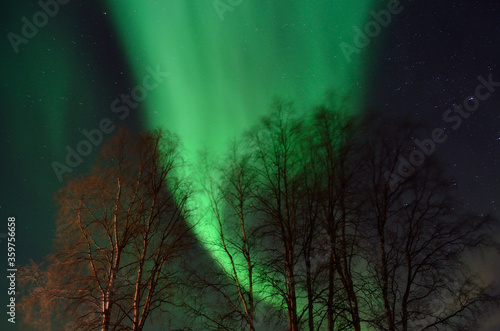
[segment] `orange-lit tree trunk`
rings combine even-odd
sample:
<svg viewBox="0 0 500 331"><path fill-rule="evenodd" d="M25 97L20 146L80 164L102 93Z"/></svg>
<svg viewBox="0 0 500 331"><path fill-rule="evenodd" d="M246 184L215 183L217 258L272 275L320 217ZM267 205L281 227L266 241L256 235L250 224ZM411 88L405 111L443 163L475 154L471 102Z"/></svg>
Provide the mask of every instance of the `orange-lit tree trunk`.
<svg viewBox="0 0 500 331"><path fill-rule="evenodd" d="M29 301L32 305L50 302L58 302L58 306L69 307L55 318L60 321L68 314L69 322L74 328L107 330L124 329L142 330L149 315L170 298L169 290L172 285L167 266L179 256L189 230L182 221L186 213L187 185L176 173L182 162L178 149L178 141L173 135L156 132L135 136L122 129L101 151L101 156L92 172L88 175L71 180L58 194L60 211L56 232L56 252L47 259L46 270L34 264L29 267L38 272L27 272L24 278L37 286L38 294Z"/></svg>

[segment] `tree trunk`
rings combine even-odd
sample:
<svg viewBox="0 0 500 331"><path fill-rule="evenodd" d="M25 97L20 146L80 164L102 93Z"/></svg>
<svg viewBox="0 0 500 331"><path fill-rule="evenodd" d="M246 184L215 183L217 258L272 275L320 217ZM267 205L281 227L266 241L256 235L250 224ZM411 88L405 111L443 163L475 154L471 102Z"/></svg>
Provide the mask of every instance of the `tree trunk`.
<svg viewBox="0 0 500 331"><path fill-rule="evenodd" d="M313 296L312 283L311 272L310 253L306 253L306 259L305 257L306 265L306 286L307 290L308 308L308 320L309 330L312 331L314 330L314 319L313 300ZM308 252L311 250L307 250Z"/></svg>

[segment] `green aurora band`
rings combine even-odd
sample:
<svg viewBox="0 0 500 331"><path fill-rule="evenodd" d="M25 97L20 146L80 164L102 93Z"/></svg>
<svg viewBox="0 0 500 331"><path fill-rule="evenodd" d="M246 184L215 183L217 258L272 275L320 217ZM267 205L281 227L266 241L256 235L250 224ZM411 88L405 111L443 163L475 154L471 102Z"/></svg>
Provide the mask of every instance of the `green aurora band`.
<svg viewBox="0 0 500 331"><path fill-rule="evenodd" d="M143 1L139 0L119 1L107 0L107 4L134 76L139 83L146 74L146 66L159 67L170 75L143 101L141 117L149 128L165 128L179 134L187 150L186 159L197 168L197 151L208 148L216 155L222 155L230 141L252 126L267 111L274 96L294 101L297 109L304 109L322 102L327 91L334 90L340 94L353 93L353 111L361 112L366 68L362 59L371 55L366 50L352 55L352 62L348 62L339 46L343 42L353 46L354 26L362 28L371 19L372 0L362 0L354 2L321 0L312 2L266 1L250 1L244 0L219 16L212 1L194 2L182 0ZM199 188L193 202L197 209L204 214L204 222L195 227L195 233L202 242L210 242L219 236L208 209L208 199ZM213 257L223 264L226 256L207 245Z"/></svg>

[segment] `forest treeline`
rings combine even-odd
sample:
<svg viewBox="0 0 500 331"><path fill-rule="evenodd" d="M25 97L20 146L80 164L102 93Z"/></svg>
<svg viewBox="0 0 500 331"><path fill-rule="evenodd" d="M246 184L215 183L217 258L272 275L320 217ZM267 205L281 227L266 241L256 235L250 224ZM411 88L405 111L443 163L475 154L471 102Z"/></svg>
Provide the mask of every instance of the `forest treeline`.
<svg viewBox="0 0 500 331"><path fill-rule="evenodd" d="M455 197L456 184L434 155L428 156L420 166L411 168L400 160L417 148L412 142L421 129L407 121L390 119L374 113L361 117L348 117L343 105L317 107L306 114L297 111L292 103L276 100L268 115L231 145L223 159L204 152L196 167L185 160L181 142L175 134L163 130L138 134L122 130L103 147L98 160L90 173L69 179L56 198L59 207L53 253L40 263L33 262L23 268L20 274L21 295L20 312L24 324L39 330L310 330L476 330L498 303L498 298L466 260L466 254L487 250L496 246L491 236L492 217L465 210ZM391 182L389 174L400 175L400 180ZM199 229L205 229L212 235L203 237ZM199 196L203 196L203 206L196 203Z"/></svg>

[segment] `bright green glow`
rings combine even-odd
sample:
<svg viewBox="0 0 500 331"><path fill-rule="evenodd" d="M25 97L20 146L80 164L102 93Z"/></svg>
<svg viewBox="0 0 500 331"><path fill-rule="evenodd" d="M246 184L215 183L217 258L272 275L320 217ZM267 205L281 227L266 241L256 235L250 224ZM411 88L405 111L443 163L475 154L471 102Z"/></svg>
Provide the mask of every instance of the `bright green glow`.
<svg viewBox="0 0 500 331"><path fill-rule="evenodd" d="M179 134L188 150L187 159L196 166L195 152L207 147L216 154L223 153L228 142L239 135L266 113L274 96L294 100L299 110L320 103L326 91L332 88L342 93L354 92L354 111L361 110L363 95L363 52L353 55L351 64L347 62L339 45L343 41L353 46L353 26L364 27L371 7L371 0L361 0L356 2L323 0L313 1L253 1L245 0L232 11L226 11L222 22L210 1L197 2L181 0L146 1L140 0L119 1L108 0L110 10L136 77L140 82L145 74L145 66L158 66L171 75L144 100L143 116L150 128L163 127ZM194 203L205 216L205 224L196 228L197 235L207 241L217 238L217 231L207 210L208 200L200 189L195 196ZM223 261L225 257L219 252L212 250L213 257Z"/></svg>

